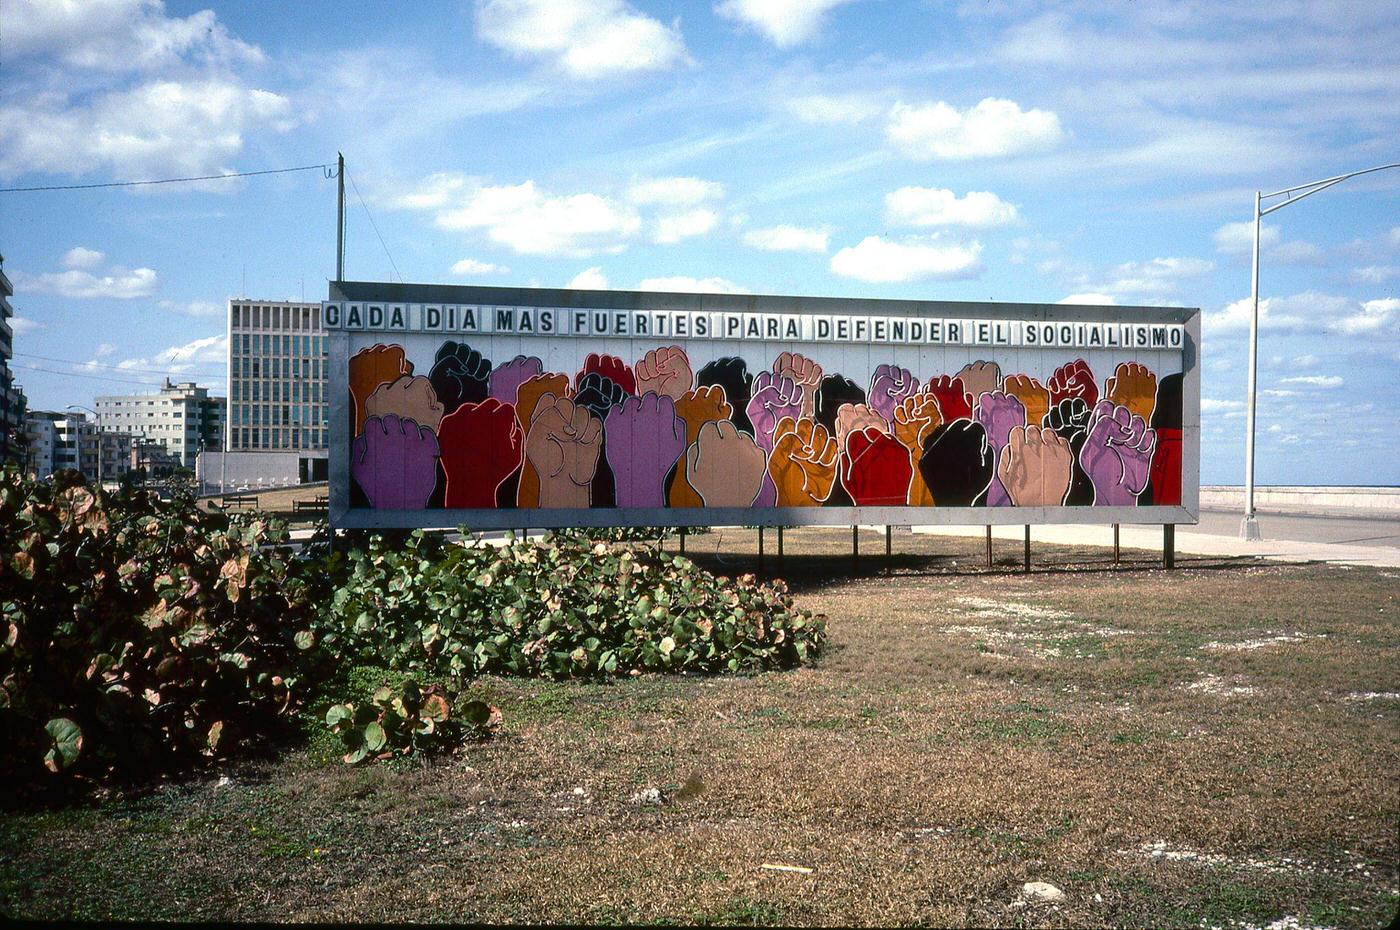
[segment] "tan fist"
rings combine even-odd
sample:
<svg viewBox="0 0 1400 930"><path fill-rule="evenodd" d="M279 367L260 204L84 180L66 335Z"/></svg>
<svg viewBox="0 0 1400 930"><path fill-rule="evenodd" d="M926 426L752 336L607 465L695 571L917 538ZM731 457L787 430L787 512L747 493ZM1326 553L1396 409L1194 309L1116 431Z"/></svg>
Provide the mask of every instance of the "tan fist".
<svg viewBox="0 0 1400 930"><path fill-rule="evenodd" d="M595 474L602 445L602 423L584 407L575 405L570 399L545 394L538 398L525 444L525 454L539 479L539 507L544 508L587 508L591 503L590 486Z"/></svg>
<svg viewBox="0 0 1400 930"><path fill-rule="evenodd" d="M686 456L688 481L708 507L749 507L757 497L765 474L765 454L750 435L739 431L729 420L708 421L702 425L695 443L691 445Z"/></svg>
<svg viewBox="0 0 1400 930"><path fill-rule="evenodd" d="M836 478L837 442L831 438L824 426L806 416L797 421L785 416L775 428L775 446L769 460L769 471L777 487L777 506L818 506L829 497Z"/></svg>
<svg viewBox="0 0 1400 930"><path fill-rule="evenodd" d="M1144 366L1135 362L1121 363L1116 367L1114 375L1107 380L1105 396L1115 404L1126 407L1135 415L1142 417L1144 423L1150 423L1155 404L1157 380L1155 375Z"/></svg>
<svg viewBox="0 0 1400 930"><path fill-rule="evenodd" d="M1069 488L1073 472L1073 455L1068 441L1051 429L1032 426L1014 427L1006 444L999 455L997 473L1013 504L1017 506L1058 506L1062 504Z"/></svg>
<svg viewBox="0 0 1400 930"><path fill-rule="evenodd" d="M694 377L688 357L683 349L676 345L649 350L635 366L636 390L638 395L652 392L678 399L694 387Z"/></svg>
<svg viewBox="0 0 1400 930"><path fill-rule="evenodd" d="M382 416L393 413L402 419L410 419L437 432L445 411L443 405L439 402L429 379L425 377L405 375L390 383L380 385L366 400L367 416Z"/></svg>
<svg viewBox="0 0 1400 930"><path fill-rule="evenodd" d="M528 435L532 417L539 399L545 394L551 394L557 398L570 396L568 376L557 373L546 373L529 378L518 386L515 413L523 435ZM517 506L523 509L539 507L539 478L528 457L522 465L517 494Z"/></svg>
<svg viewBox="0 0 1400 930"><path fill-rule="evenodd" d="M363 425L368 416L367 399L380 385L393 382L403 375L412 375L414 365L406 360L404 349L397 345L376 344L372 347L361 349L348 362L348 381L354 407L354 435L358 437L363 431Z"/></svg>
<svg viewBox="0 0 1400 930"><path fill-rule="evenodd" d="M838 408L835 426L837 444L841 450L846 449L847 437L852 433L868 428L873 428L887 435L892 435L890 425L881 415L866 404L843 404Z"/></svg>
<svg viewBox="0 0 1400 930"><path fill-rule="evenodd" d="M687 447L694 445L701 429L705 423L729 419L733 410L726 400L723 386L711 385L688 391L675 402L676 414L685 422ZM700 507L704 504L698 493L687 480L688 457L682 457L668 491L668 502L671 507Z"/></svg>
<svg viewBox="0 0 1400 930"><path fill-rule="evenodd" d="M970 363L962 368L954 377L962 380L965 391L971 395L975 402L984 393L991 393L1000 389L1001 373L998 363L979 360Z"/></svg>
<svg viewBox="0 0 1400 930"><path fill-rule="evenodd" d="M1026 412L1026 420L1029 425L1040 426L1050 407L1050 394L1048 389L1037 380L1025 374L1019 374L1006 377L1003 388L1005 394L1013 396L1020 400Z"/></svg>
<svg viewBox="0 0 1400 930"><path fill-rule="evenodd" d="M774 362L772 368L775 374L786 375L799 387L802 397L802 417L814 417L816 397L822 380L823 370L818 363L800 354L783 351Z"/></svg>
<svg viewBox="0 0 1400 930"><path fill-rule="evenodd" d="M934 506L933 498L918 467L923 451L924 440L943 422L936 396L930 393L917 393L904 398L894 410L894 436L909 452L912 469L908 500L912 506Z"/></svg>

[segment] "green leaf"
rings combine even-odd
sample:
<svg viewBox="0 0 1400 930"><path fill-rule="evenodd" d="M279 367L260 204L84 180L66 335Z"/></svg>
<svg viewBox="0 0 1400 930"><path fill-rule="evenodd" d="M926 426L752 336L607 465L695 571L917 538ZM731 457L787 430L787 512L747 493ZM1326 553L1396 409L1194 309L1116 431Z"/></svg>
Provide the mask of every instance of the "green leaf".
<svg viewBox="0 0 1400 930"><path fill-rule="evenodd" d="M83 744L83 735L79 725L69 718L55 718L48 721L44 729L50 740L49 748L44 758L45 765L51 772L58 773L72 766L79 758Z"/></svg>

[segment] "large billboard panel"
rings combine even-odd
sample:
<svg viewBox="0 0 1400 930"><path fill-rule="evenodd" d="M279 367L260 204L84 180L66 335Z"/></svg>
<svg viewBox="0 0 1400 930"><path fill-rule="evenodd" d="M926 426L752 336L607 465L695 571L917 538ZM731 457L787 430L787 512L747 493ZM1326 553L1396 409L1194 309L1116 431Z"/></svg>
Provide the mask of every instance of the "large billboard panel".
<svg viewBox="0 0 1400 930"><path fill-rule="evenodd" d="M1103 307L414 285L334 282L321 313L330 338L331 516L337 527L494 527L1003 523L1187 523L1196 521L1199 467L1199 311L1185 308Z"/></svg>

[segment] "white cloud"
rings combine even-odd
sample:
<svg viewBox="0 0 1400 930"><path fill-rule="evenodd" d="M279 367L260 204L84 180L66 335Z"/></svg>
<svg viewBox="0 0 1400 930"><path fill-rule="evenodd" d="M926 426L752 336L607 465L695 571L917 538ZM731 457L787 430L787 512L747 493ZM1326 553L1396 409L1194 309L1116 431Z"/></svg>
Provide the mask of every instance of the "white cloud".
<svg viewBox="0 0 1400 930"><path fill-rule="evenodd" d="M572 289L595 290L606 290L609 286L608 281L601 268L595 266L582 270L572 278L566 287Z"/></svg>
<svg viewBox="0 0 1400 930"><path fill-rule="evenodd" d="M1353 271L1351 277L1354 281L1367 284L1381 284L1393 278L1400 277L1400 267L1372 265L1358 268Z"/></svg>
<svg viewBox="0 0 1400 930"><path fill-rule="evenodd" d="M1198 258L1158 257L1145 262L1130 262L1119 265L1113 270L1111 282L1106 286L1106 290L1119 294L1161 294L1175 292L1181 280L1203 276L1214 270L1214 262Z"/></svg>
<svg viewBox="0 0 1400 930"><path fill-rule="evenodd" d="M766 251L787 251L825 253L829 247L829 231L826 227L816 228L808 228L789 225L779 225L772 227L752 230L743 234L742 241L750 247Z"/></svg>
<svg viewBox="0 0 1400 930"><path fill-rule="evenodd" d="M826 12L850 0L724 0L715 7L716 13L757 31L776 46L786 48L805 43L815 38L821 28Z"/></svg>
<svg viewBox="0 0 1400 930"><path fill-rule="evenodd" d="M400 209L429 210L445 208L470 192L474 184L473 180L463 175L452 173L437 173L427 177L411 190L391 198L389 204Z"/></svg>
<svg viewBox="0 0 1400 930"><path fill-rule="evenodd" d="M126 269L114 267L107 269L107 274L99 276L86 271L75 269L53 273L46 273L31 277L27 275L17 276L16 285L29 290L55 294L66 298L83 299L97 298L130 299L152 296L158 285L156 272L149 268Z"/></svg>
<svg viewBox="0 0 1400 930"><path fill-rule="evenodd" d="M1315 355L1307 354L1305 355L1297 356L1292 359L1290 363L1293 366L1299 368L1306 368L1315 367L1320 361L1319 357Z"/></svg>
<svg viewBox="0 0 1400 930"><path fill-rule="evenodd" d="M690 238L708 233L718 224L719 216L715 211L707 208L700 208L679 213L669 214L659 217L654 224L652 238L653 242L660 244L674 244L686 238Z"/></svg>
<svg viewBox="0 0 1400 930"><path fill-rule="evenodd" d="M508 273L508 269L499 265L470 258L463 258L452 265L451 274L458 276L476 276Z"/></svg>
<svg viewBox="0 0 1400 930"><path fill-rule="evenodd" d="M477 5L476 24L480 38L519 57L545 58L575 78L590 80L666 69L687 60L684 43L677 26L669 26L636 11L620 0L484 0Z"/></svg>
<svg viewBox="0 0 1400 930"><path fill-rule="evenodd" d="M223 316L227 311L226 305L207 301L181 301L161 300L157 306L184 316L197 317L210 317Z"/></svg>
<svg viewBox="0 0 1400 930"><path fill-rule="evenodd" d="M885 195L885 210L887 219L891 224L926 227L959 225L980 228L987 228L1015 223L1019 219L1017 207L1000 199L994 192L970 191L960 198L951 190L946 189L905 186Z"/></svg>
<svg viewBox="0 0 1400 930"><path fill-rule="evenodd" d="M1394 227L1389 232L1387 237L1390 245L1395 248L1400 248L1400 227Z"/></svg>
<svg viewBox="0 0 1400 930"><path fill-rule="evenodd" d="M1243 415L1245 408L1245 401L1207 398L1201 398L1201 413L1219 414L1229 417Z"/></svg>
<svg viewBox="0 0 1400 930"><path fill-rule="evenodd" d="M628 199L636 205L691 206L722 197L724 193L724 186L720 183L693 177L663 177L637 180L632 183L628 191Z"/></svg>
<svg viewBox="0 0 1400 930"><path fill-rule="evenodd" d="M100 266L105 259L104 253L86 248L81 246L77 246L67 252L61 259L61 263L64 268L75 269L88 269Z"/></svg>
<svg viewBox="0 0 1400 930"><path fill-rule="evenodd" d="M682 292L691 293L744 294L749 293L748 290L726 279L715 277L699 279L686 276L663 276L644 279L638 283L636 289L643 291Z"/></svg>
<svg viewBox="0 0 1400 930"><path fill-rule="evenodd" d="M897 242L878 236L868 236L857 245L841 249L831 258L830 269L838 275L872 283L894 283L931 278L956 279L975 277L983 269L978 257L982 246L976 241L967 244L943 241L937 234L926 237L911 237Z"/></svg>
<svg viewBox="0 0 1400 930"><path fill-rule="evenodd" d="M830 125L859 123L877 116L885 109L880 102L868 96L851 94L847 95L808 95L788 100L787 107L796 117L804 122Z"/></svg>
<svg viewBox="0 0 1400 930"><path fill-rule="evenodd" d="M1263 222L1260 231L1260 246L1263 259L1271 263L1284 264L1314 264L1322 259L1322 251L1315 244L1300 240L1283 242L1279 228ZM1224 254L1236 256L1250 256L1253 248L1253 221L1227 222L1212 234L1217 250Z"/></svg>
<svg viewBox="0 0 1400 930"><path fill-rule="evenodd" d="M1368 334L1375 334L1400 331L1400 298L1382 298L1363 302L1359 310L1351 313L1335 322L1334 327L1343 333L1351 335Z"/></svg>
<svg viewBox="0 0 1400 930"><path fill-rule="evenodd" d="M1082 292L1068 295L1055 303L1059 304L1086 305L1116 305L1116 300L1108 294L1093 292Z"/></svg>
<svg viewBox="0 0 1400 930"><path fill-rule="evenodd" d="M228 335L217 335L194 340L182 345L169 347L151 356L125 359L117 364L117 369L161 369L173 374L186 372L200 365L227 364Z"/></svg>
<svg viewBox="0 0 1400 930"><path fill-rule="evenodd" d="M1323 389L1331 389L1339 387L1344 383L1340 376L1311 375L1307 376L1295 376L1279 379L1279 384L1315 387Z"/></svg>
<svg viewBox="0 0 1400 930"><path fill-rule="evenodd" d="M461 199L459 206L447 206L436 213L435 222L441 228L451 230L484 230L490 240L521 254L549 255L583 257L601 252L619 253L642 226L641 220L631 208L594 193L552 196L538 190L532 180L518 185L477 187Z"/></svg>
<svg viewBox="0 0 1400 930"><path fill-rule="evenodd" d="M100 358L107 357L115 352L117 348L113 343L102 342L98 345L94 352L94 358Z"/></svg>
<svg viewBox="0 0 1400 930"><path fill-rule="evenodd" d="M1400 298L1384 298L1359 303L1349 298L1312 292L1307 292L1284 297L1261 298L1259 306L1259 326L1261 330L1289 331L1298 330L1325 330L1344 335L1373 337L1400 334ZM1241 332L1249 329L1250 299L1244 298L1231 303L1221 310L1204 314L1204 328L1207 333Z"/></svg>
<svg viewBox="0 0 1400 930"><path fill-rule="evenodd" d="M988 97L966 111L961 111L945 102L922 105L897 104L890 110L886 133L890 142L906 156L918 160L957 160L1008 155L1052 147L1064 137L1058 116L1054 112L1037 109L1024 110L1013 101Z"/></svg>
<svg viewBox="0 0 1400 930"><path fill-rule="evenodd" d="M11 326L15 335L24 335L47 327L31 318L20 316L15 316L10 319Z"/></svg>

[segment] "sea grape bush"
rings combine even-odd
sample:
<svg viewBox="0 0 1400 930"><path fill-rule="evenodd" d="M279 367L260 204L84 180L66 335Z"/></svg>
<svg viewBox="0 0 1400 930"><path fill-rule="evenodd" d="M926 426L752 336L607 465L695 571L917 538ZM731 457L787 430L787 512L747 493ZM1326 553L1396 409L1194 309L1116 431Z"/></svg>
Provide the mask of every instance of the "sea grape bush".
<svg viewBox="0 0 1400 930"><path fill-rule="evenodd" d="M350 554L348 577L335 593L323 633L326 646L349 661L371 661L432 678L455 679L490 673L560 678L624 675L646 672L751 672L796 666L815 658L825 639L825 618L795 607L783 583L761 584L748 574L733 580L708 573L684 557L589 541L575 535L553 535L538 543L514 542L505 546L457 547L416 531L403 543L390 546L372 538L367 549Z"/></svg>
<svg viewBox="0 0 1400 930"><path fill-rule="evenodd" d="M352 764L399 755L441 753L457 748L468 738L486 739L497 730L501 721L500 711L480 700L463 701L455 707L440 685L421 686L409 678L396 688L386 685L377 689L370 701L359 704L336 704L329 708L325 718L327 726L341 737L346 750L343 761Z"/></svg>
<svg viewBox="0 0 1400 930"><path fill-rule="evenodd" d="M48 482L27 480L12 469L0 472L0 780L30 781L42 775L42 768L95 777L142 774L229 751L238 742L263 735L283 716L296 711L318 672L313 625L316 606L327 598L324 573L313 573L278 546L287 539L280 524L249 517L231 519L162 503L130 488L110 495L87 487L73 471Z"/></svg>

